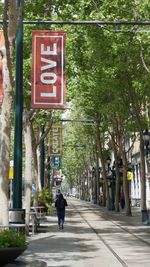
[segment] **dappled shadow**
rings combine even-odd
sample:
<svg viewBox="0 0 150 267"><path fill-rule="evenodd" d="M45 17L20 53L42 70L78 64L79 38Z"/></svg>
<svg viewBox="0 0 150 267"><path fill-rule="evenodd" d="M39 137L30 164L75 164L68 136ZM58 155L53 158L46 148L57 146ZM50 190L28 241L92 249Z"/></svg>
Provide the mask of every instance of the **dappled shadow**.
<svg viewBox="0 0 150 267"><path fill-rule="evenodd" d="M31 258L41 259L41 254L43 258L44 256L44 260L48 262L55 261L53 262L58 262L59 266L71 266L70 264L68 265L63 264L64 261L72 261L74 262L82 260L89 258L93 257L92 256L84 255L84 252L95 252L98 248L90 242L90 239L85 239L81 236L79 239L79 235L77 238L73 237L74 236L69 237L62 235L63 236L55 235L54 235L46 237L30 241L28 249L26 251L23 256L26 259L33 259ZM49 266L53 266L52 264Z"/></svg>
<svg viewBox="0 0 150 267"><path fill-rule="evenodd" d="M58 262L58 266L72 266L70 265L65 265L61 263L64 261L78 261L83 260L89 258L93 258L87 253L97 251L100 253L99 246L93 245L90 238L89 234L94 232L90 227L90 231L87 226L84 225L83 227L74 225L66 224L64 232L60 231L60 236L57 229L55 224L48 228L52 232L47 235L49 236L30 241L29 247L24 254L30 258L35 257L40 260L41 256L41 252L47 262L52 261ZM137 241L135 237L130 235L123 230L118 227L114 228L110 227L105 227L99 228L96 230L100 237L99 242L104 242L110 243L111 247L117 251L123 250L124 246L125 246L131 249L123 255L131 260L134 254L138 257L140 262L140 253L144 254L145 261L146 263L149 256L149 247L142 243ZM66 232L68 236L70 233L75 233L77 234L69 237L65 236ZM133 243L134 245L134 249L132 252ZM84 252L87 252L85 256ZM84 233L85 235L86 238L84 238ZM143 252L143 247L145 251Z"/></svg>
<svg viewBox="0 0 150 267"><path fill-rule="evenodd" d="M131 218L127 218L126 222L123 215L116 214L113 211L111 216L106 212L98 207L93 207L88 203L81 203L77 202L76 206L70 205L67 207L66 214L66 221L64 226L64 230L58 231L57 220L56 214L54 218L54 216L47 217L47 223L43 224L39 227L39 233L30 241L28 249L24 252L24 257L31 259L35 257L37 259L41 259L41 257L51 265L47 266L58 266L67 267L72 266L70 262L74 262L74 263L86 260L94 259L95 253L99 256L102 252L102 247L107 247L112 254L112 250L121 258L129 260L131 263L136 256L136 262L142 263L143 257L144 259L143 263L149 263L149 245L144 241L140 240L141 236L144 239L148 239L149 233L144 230L142 226L136 228L136 225L129 227L130 223L127 221ZM135 232L139 236L135 237ZM140 259L142 254L142 260Z"/></svg>
<svg viewBox="0 0 150 267"><path fill-rule="evenodd" d="M78 238L73 237L69 237L59 236L54 235L50 237L46 237L35 241L31 241L28 248L25 252L24 254L26 255L31 252L35 245L36 245L36 253L40 253L41 251L41 245L43 245L44 251L44 253L54 253L73 252L71 251L77 252L94 251L98 248L92 244L86 244L91 240L86 238L80 237L82 238L76 237ZM79 245L80 243L80 247Z"/></svg>

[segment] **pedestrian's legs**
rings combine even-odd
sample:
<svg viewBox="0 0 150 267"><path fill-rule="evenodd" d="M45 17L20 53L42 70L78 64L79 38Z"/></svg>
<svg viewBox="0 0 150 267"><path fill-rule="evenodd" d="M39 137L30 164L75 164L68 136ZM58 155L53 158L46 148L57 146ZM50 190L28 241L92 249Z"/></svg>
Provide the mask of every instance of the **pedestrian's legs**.
<svg viewBox="0 0 150 267"><path fill-rule="evenodd" d="M63 211L57 211L58 221L59 230L61 227L63 230L64 226L65 212Z"/></svg>
<svg viewBox="0 0 150 267"><path fill-rule="evenodd" d="M62 230L64 227L65 214L64 211L63 213L62 211L61 222Z"/></svg>
<svg viewBox="0 0 150 267"><path fill-rule="evenodd" d="M58 220L58 225L60 229L61 221L61 216L60 212L57 212Z"/></svg>

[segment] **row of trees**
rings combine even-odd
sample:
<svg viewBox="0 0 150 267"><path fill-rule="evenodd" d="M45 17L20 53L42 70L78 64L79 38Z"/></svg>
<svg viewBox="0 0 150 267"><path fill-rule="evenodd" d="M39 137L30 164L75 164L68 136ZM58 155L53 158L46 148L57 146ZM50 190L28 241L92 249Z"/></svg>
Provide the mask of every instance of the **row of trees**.
<svg viewBox="0 0 150 267"><path fill-rule="evenodd" d="M108 148L113 149L116 163L118 157L122 157L124 169L124 185L126 189L127 157L125 146L125 140L129 137L133 138L133 133L139 133L141 157L142 189L142 209L146 209L144 150L142 134L144 129L148 128L148 119L147 112L149 85L149 51L148 34L141 28L121 27L121 28L93 26L69 26L65 25L62 29L67 31L66 71L67 75L67 101L72 103L74 111L70 117L91 119L96 122L95 127L76 125L71 130L71 134L64 138L64 142L88 143L86 150L76 151L75 160L71 166L72 160L64 158L63 165L67 172L68 182L73 184L75 178L90 164L95 161L97 151L102 165L104 182L106 181L105 160L105 145L108 134L112 138ZM35 1L18 1L17 9L15 1L6 0L0 5L3 23L2 28L5 38L5 48L1 49L3 60L3 86L4 90L3 101L1 108L0 161L0 214L1 212L0 224L8 224L8 177L10 154L13 150L13 140L10 135L14 128L14 116L13 112L14 98L14 73L16 60L14 50L17 31L21 24L23 19L34 20L79 20L148 20L148 1L126 1L121 3L116 0L104 2L78 0L73 5L70 0L64 0L62 4L56 0L52 2L47 0ZM23 93L24 97L23 108L23 126L24 140L23 144L25 148L23 172L24 172L26 193L25 201L27 214L30 208L32 176L35 180L37 195L41 188L39 170L39 144L43 139L48 140L48 136L52 123L60 119L62 112L49 110L31 110L30 106L31 84L31 34L33 29L45 29L44 25L25 25L24 29L23 78ZM40 134L40 125L45 125L45 131L43 135ZM105 182L107 202L109 200L107 182ZM45 28L52 29L60 29L61 27L53 25ZM67 149L65 153L73 158L71 149ZM129 205L127 205L127 215L129 211ZM128 198L126 193L126 203L128 203ZM26 218L28 224L29 218Z"/></svg>
<svg viewBox="0 0 150 267"><path fill-rule="evenodd" d="M128 165L128 154L132 147L126 148L126 141L131 139L133 144L138 135L140 143L141 173L141 209L146 211L146 182L145 167L143 133L149 126L149 88L148 84L149 78L149 58L148 29L123 27L115 29L111 27L91 27L85 28L78 28L77 36L77 41L73 40L75 43L74 59L75 65L71 65L73 81L76 89L76 94L74 100L74 108L78 111L76 115L78 119L81 118L81 113L84 119L93 119L96 123L94 129L89 126L84 126L77 132L76 125L72 130L81 142L87 145L89 153L85 150L84 157L79 155L80 161L76 163L71 161L72 155L66 164L68 170L68 164L71 164L71 173L68 174L72 182L73 177L83 176L83 172L93 165L96 160L97 150L101 163L103 180L105 181L105 189L107 206L110 206L109 190L107 181L106 164L106 148L114 152L116 172L116 195L115 208L119 211L119 187L120 181L119 172L118 159L122 158L123 164L123 181L127 215L131 215L127 177ZM95 12L88 6L88 9L82 11L90 16L94 14L95 19L104 18L107 20L119 19L132 21L133 20L148 19L146 9L147 4L146 2L139 5L138 1L129 4L127 1L120 6L116 0L109 3L98 3ZM71 113L72 119L75 113ZM72 153L67 151L67 154Z"/></svg>

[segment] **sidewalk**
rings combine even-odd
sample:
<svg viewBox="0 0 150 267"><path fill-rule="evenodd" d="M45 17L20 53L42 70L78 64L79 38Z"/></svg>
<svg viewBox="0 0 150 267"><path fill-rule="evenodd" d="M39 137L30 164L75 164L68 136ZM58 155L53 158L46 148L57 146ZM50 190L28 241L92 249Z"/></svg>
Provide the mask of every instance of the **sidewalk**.
<svg viewBox="0 0 150 267"><path fill-rule="evenodd" d="M71 198L67 200L69 205L67 209L65 226L64 230L58 230L57 221L56 216L48 216L47 221L42 226L39 233L29 237L29 244L28 248L20 258L13 264L6 265L6 267L50 267L54 266L61 267L112 267L119 267L123 266L134 267L146 267L150 266L150 226L142 225L140 208L132 208L132 217L125 216L124 212L118 213L114 211L108 211L106 208L83 201Z"/></svg>
<svg viewBox="0 0 150 267"><path fill-rule="evenodd" d="M109 217L113 219L114 217L114 220L118 219L119 221L123 223L124 222L125 224L125 222L129 224L129 225L142 226L146 226L146 224L144 225L142 221L142 214L140 208L141 207L131 207L132 216L126 216L125 211L126 210L120 210L120 212L113 211L107 210L107 208L106 207L102 207L102 206L95 205L99 207L101 212L103 215L107 215ZM93 209L94 207L94 205L92 205Z"/></svg>
<svg viewBox="0 0 150 267"><path fill-rule="evenodd" d="M109 211L105 208L107 207L100 207L100 211L102 215L102 216L106 217L111 220L115 223L121 225L119 226L123 227L129 231L132 231L134 235L138 236L139 239L141 239L150 245L150 227L149 223L143 223L142 220L142 213L140 207L131 207L132 215L133 216L126 216L125 211L126 210L122 210L119 212L113 211ZM94 205L91 206L94 208ZM97 206L96 204L95 206ZM149 265L150 267L150 264Z"/></svg>

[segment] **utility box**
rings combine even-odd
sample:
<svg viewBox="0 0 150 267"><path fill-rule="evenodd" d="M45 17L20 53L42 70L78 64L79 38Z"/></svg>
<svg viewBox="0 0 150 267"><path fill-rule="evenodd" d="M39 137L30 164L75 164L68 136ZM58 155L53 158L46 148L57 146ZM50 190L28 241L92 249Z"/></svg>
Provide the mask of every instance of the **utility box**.
<svg viewBox="0 0 150 267"><path fill-rule="evenodd" d="M12 224L25 224L25 209L9 209L9 223Z"/></svg>

